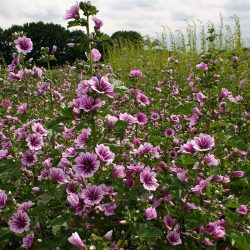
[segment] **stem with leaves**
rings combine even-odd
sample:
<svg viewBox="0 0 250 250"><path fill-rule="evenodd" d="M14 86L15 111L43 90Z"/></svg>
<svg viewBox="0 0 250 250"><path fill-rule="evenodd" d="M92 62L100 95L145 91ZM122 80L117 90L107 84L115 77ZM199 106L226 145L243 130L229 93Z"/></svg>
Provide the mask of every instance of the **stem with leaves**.
<svg viewBox="0 0 250 250"><path fill-rule="evenodd" d="M208 97L209 107L208 114L209 114L207 126L207 131L209 135L210 133L210 127L211 113L212 112L211 109L211 87L209 83L208 86Z"/></svg>
<svg viewBox="0 0 250 250"><path fill-rule="evenodd" d="M53 95L53 91L52 80L50 76L50 71L51 71L49 59L47 62L49 74L50 86L50 103L51 119L53 118L54 114L54 110ZM55 149L55 133L54 126L52 126L52 134L51 141L52 149Z"/></svg>
<svg viewBox="0 0 250 250"><path fill-rule="evenodd" d="M90 66L90 74L92 77L93 73L93 63L91 53L91 48L92 50L91 45L91 39L90 35L89 22L89 14L87 17L87 23L86 27L88 40L88 47L89 51L88 55Z"/></svg>
<svg viewBox="0 0 250 250"><path fill-rule="evenodd" d="M241 129L242 121L241 122L242 114L242 101L239 101L238 114L239 112L238 122L239 134L241 133ZM235 71L235 75L237 87L237 95L241 95L241 91L239 83L239 75L237 66L236 64Z"/></svg>

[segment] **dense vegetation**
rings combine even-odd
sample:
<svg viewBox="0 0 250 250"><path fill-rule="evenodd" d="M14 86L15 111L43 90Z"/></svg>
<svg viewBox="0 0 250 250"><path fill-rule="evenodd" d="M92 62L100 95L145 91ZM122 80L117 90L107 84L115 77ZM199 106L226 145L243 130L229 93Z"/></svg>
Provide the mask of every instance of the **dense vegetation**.
<svg viewBox="0 0 250 250"><path fill-rule="evenodd" d="M239 20L235 17L235 30L221 24L218 29L209 23L207 31L203 25L198 32L195 23L188 23L186 35L178 31L176 37L169 29L158 40L142 39L139 34L135 42L127 32L121 32L113 35L114 43L105 45L105 50L97 49L101 44L110 42L110 38L101 32L103 22L96 17L98 10L88 2L82 2L71 7L65 15L69 27L81 26L86 28L86 32L61 30L63 39L57 37L57 32L44 43L47 33L37 32L37 24L44 28L43 23L24 25L25 30L14 27L8 31L1 31L9 40L1 45L2 54L13 57L7 65L1 64L0 81L0 215L0 249L95 249L99 250L110 249L239 249L248 250L250 246L250 220L249 123L250 118L249 87L250 50L242 45ZM80 44L80 49L87 52L83 60L71 51L66 53L66 44L75 41ZM56 68L56 62L72 62L78 58L74 64ZM90 31L90 22L94 23L94 30ZM33 26L34 32L28 31Z"/></svg>
<svg viewBox="0 0 250 250"><path fill-rule="evenodd" d="M31 23L27 23L23 25L14 25L6 30L0 29L0 62L8 64L11 62L13 53L15 53L15 49L13 47L13 41L17 37L23 34L30 38L33 43L33 49L27 56L27 58L31 58L40 66L46 66L38 60L41 55L41 47L49 47L51 50L53 46L57 46L57 52L55 56L56 60L51 64L54 65L61 66L67 64L73 64L77 60L87 60L85 53L88 42L87 35L82 30L66 29L58 24L38 22L33 22ZM99 41L97 47L102 53L106 51L107 47L112 45L118 41L123 42L125 41L134 44L143 43L143 38L138 32L132 31L117 31L112 35L110 39L106 39L106 41Z"/></svg>

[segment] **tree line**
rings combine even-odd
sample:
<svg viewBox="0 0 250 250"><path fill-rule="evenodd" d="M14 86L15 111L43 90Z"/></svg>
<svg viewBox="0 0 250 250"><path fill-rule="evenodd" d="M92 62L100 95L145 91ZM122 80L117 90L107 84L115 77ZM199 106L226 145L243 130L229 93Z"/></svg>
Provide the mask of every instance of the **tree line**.
<svg viewBox="0 0 250 250"><path fill-rule="evenodd" d="M85 53L87 44L87 36L82 30L75 30L71 31L58 24L38 22L33 22L22 25L16 25L4 30L0 27L0 62L8 64L11 62L14 51L15 52L13 44L15 34L22 33L31 39L33 43L33 50L26 56L29 58L33 58L39 66L39 60L41 47L48 47L52 50L53 45L57 46L57 53L55 54L56 60L55 64L59 66L66 64L72 64L78 59L86 59ZM143 39L140 33L133 31L117 31L109 39L99 43L98 48L102 54L108 55L103 51L107 51L107 47L124 40L128 41L136 45L143 44Z"/></svg>

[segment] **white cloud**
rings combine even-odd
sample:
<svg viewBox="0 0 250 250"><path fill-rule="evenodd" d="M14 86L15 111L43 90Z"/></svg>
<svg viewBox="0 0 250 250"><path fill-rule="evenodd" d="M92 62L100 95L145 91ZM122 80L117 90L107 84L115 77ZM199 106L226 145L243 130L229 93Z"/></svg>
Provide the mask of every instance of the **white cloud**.
<svg viewBox="0 0 250 250"><path fill-rule="evenodd" d="M104 21L103 32L111 34L119 30L135 30L145 35L147 34L153 36L157 33L162 33L162 25L166 25L174 31L177 29L185 30L186 26L184 19L200 20L206 24L208 20L216 24L219 23L221 13L228 25L234 24L229 17L235 14L240 18L243 36L245 39L249 37L250 29L248 24L250 13L250 0L221 0L209 0L205 1L195 0L170 0L93 0L92 3L96 5L99 10L98 16ZM39 21L58 23L66 27L67 23L63 18L66 9L75 4L74 0L21 0L0 0L0 27L7 28L14 24L22 24L26 22Z"/></svg>

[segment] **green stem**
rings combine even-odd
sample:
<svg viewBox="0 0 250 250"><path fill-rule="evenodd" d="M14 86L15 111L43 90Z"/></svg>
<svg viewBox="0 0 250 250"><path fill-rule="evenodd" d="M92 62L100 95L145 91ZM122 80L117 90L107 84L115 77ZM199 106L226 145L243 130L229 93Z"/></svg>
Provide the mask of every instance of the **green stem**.
<svg viewBox="0 0 250 250"><path fill-rule="evenodd" d="M135 137L138 138L138 124L136 123L135 133Z"/></svg>
<svg viewBox="0 0 250 250"><path fill-rule="evenodd" d="M96 127L95 116L96 112L94 111L92 114L92 131L91 131L93 135L93 148L95 149L97 141L96 134Z"/></svg>
<svg viewBox="0 0 250 250"><path fill-rule="evenodd" d="M241 125L242 110L242 103L240 100L239 105L239 135L241 132L241 127L242 123Z"/></svg>
<svg viewBox="0 0 250 250"><path fill-rule="evenodd" d="M24 77L25 81L26 95L27 111L28 109L29 111L29 98L28 85L27 78L25 75L25 79Z"/></svg>
<svg viewBox="0 0 250 250"><path fill-rule="evenodd" d="M86 25L87 33L88 40L89 54L90 70L90 74L92 77L93 73L93 63L91 53L91 42L90 37L89 22L89 16L87 16L87 27Z"/></svg>
<svg viewBox="0 0 250 250"><path fill-rule="evenodd" d="M240 101L239 104L239 108L238 110L239 116L238 120L239 119L238 123L239 133L240 135L241 131L241 127L242 123L241 125L242 110L242 101ZM239 77L237 67L235 69L236 82L237 86L236 84L237 90L237 94L240 95L241 95L241 93L239 83Z"/></svg>
<svg viewBox="0 0 250 250"><path fill-rule="evenodd" d="M48 66L49 73L50 87L50 103L51 119L52 119L54 115L54 108L53 97L53 93L52 80L50 76L50 65L49 61L47 62ZM52 149L55 149L55 131L53 125L52 128L52 134L51 141Z"/></svg>
<svg viewBox="0 0 250 250"><path fill-rule="evenodd" d="M209 110L208 114L209 114L207 126L208 135L210 132L210 127L211 113L211 88L209 84L208 89L208 96L209 106Z"/></svg>

